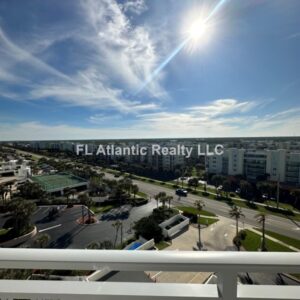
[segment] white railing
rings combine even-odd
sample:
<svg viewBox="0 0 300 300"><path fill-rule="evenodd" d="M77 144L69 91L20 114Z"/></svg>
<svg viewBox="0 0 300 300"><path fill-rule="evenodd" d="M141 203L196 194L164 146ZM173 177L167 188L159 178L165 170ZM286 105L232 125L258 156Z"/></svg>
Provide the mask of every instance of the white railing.
<svg viewBox="0 0 300 300"><path fill-rule="evenodd" d="M300 273L300 253L230 252L154 251L83 250L17 249L0 249L0 269L45 269L68 270L99 270L105 268L117 271L171 271L194 272L216 272L218 279L218 284L191 284L112 282L91 282L49 281L0 280L0 299L13 300L23 299L34 300L50 299L54 300L105 299L115 300L140 299L145 300L156 299L172 300L181 299L216 299L233 300L237 299L250 300L268 299L277 300L290 300L300 299L300 286L237 285L237 272L251 272L278 273L282 272L295 273Z"/></svg>

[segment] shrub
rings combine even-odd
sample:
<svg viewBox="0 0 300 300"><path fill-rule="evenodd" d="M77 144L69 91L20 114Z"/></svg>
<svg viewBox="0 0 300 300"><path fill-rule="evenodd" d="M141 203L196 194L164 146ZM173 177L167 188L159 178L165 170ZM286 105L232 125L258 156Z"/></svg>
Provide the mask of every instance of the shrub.
<svg viewBox="0 0 300 300"><path fill-rule="evenodd" d="M209 195L209 193L207 192L202 192L202 195L206 197L210 196Z"/></svg>
<svg viewBox="0 0 300 300"><path fill-rule="evenodd" d="M184 216L189 218L191 223L197 223L198 218L196 214L190 213L185 211L181 214Z"/></svg>
<svg viewBox="0 0 300 300"><path fill-rule="evenodd" d="M245 230L241 230L239 233L239 236L242 241L246 239L247 233Z"/></svg>
<svg viewBox="0 0 300 300"><path fill-rule="evenodd" d="M139 206L144 205L148 203L148 200L144 198L136 198L132 200L134 201L133 202L134 206Z"/></svg>
<svg viewBox="0 0 300 300"><path fill-rule="evenodd" d="M140 236L144 237L144 238L149 240L153 238L154 238L155 242L156 243L160 242L163 239L162 230L158 225L156 221L151 216L149 217L145 217L136 222L134 226L135 233L137 237Z"/></svg>

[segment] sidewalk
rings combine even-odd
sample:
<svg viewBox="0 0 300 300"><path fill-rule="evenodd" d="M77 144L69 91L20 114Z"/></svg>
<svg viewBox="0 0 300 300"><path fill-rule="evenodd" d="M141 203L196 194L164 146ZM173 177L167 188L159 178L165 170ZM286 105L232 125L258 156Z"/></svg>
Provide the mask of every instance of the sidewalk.
<svg viewBox="0 0 300 300"><path fill-rule="evenodd" d="M266 234L265 233L265 237L270 240L277 243L290 249L293 251L298 252L300 252L300 249L297 248L289 245L281 241L270 236ZM252 228L247 228L251 231L261 236L262 236L262 232L256 230Z"/></svg>

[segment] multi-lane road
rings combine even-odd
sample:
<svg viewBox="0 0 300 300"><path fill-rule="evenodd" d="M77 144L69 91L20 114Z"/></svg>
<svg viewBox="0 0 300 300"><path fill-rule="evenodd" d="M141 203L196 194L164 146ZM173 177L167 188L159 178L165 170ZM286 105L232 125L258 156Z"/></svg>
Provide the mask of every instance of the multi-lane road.
<svg viewBox="0 0 300 300"><path fill-rule="evenodd" d="M175 195L175 191L171 189L166 187L137 180L133 180L134 184L138 185L140 191L146 193L149 197L153 198L157 193L164 191L168 195L174 196L173 205L194 205L194 202L200 198L204 201L205 205L205 209L214 213L221 216L229 217L229 211L230 207L225 203L220 201L208 199L203 197L197 196L190 194L186 197L179 197ZM272 231L295 238L300 239L300 222L295 221L287 218L275 216L271 214L267 216L266 226L268 230ZM255 217L258 212L254 210L243 208L242 210L245 217L240 220L248 225L255 226L259 226L257 222ZM107 178L111 179L115 176L109 173L105 173Z"/></svg>

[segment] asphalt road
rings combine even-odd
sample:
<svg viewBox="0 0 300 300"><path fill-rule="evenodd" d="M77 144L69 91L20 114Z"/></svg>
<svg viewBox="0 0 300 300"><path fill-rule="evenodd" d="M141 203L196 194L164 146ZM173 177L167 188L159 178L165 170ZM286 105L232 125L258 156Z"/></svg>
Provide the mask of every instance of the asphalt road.
<svg viewBox="0 0 300 300"><path fill-rule="evenodd" d="M76 222L76 220L80 219L82 210L80 205L68 208L62 205L59 215L54 219L50 221L47 217L50 207L48 206L41 206L34 214L32 218L33 221L37 227L39 233L47 233L50 237L49 248L70 248L81 249L86 247L89 243L108 240L114 243L116 236L116 232L112 224L116 221L100 221L97 223L89 225L81 225ZM128 218L123 220L122 219L123 227L123 241L133 236L133 232L132 227L135 222L143 217L151 214L153 209L157 203L153 200L147 204L139 207L132 207ZM34 239L26 243L27 246L33 246L34 243ZM121 243L121 234L119 230L117 244Z"/></svg>
<svg viewBox="0 0 300 300"><path fill-rule="evenodd" d="M194 205L194 202L200 198L204 201L205 205L205 209L214 213L221 216L229 217L229 211L230 207L226 203L219 201L209 199L202 197L189 194L188 197L179 197L175 195L175 191L165 187L137 180L133 180L134 184L138 185L141 192L148 194L152 198L157 194L163 191L169 195L174 196L173 205ZM270 214L267 218L266 225L266 229L272 231L288 236L298 239L300 239L300 222L295 221L290 219L276 216ZM241 219L241 223L253 226L259 226L255 218L258 212L254 210L243 208L242 210L245 216L246 217ZM112 174L106 173L106 177L110 179L116 179Z"/></svg>

